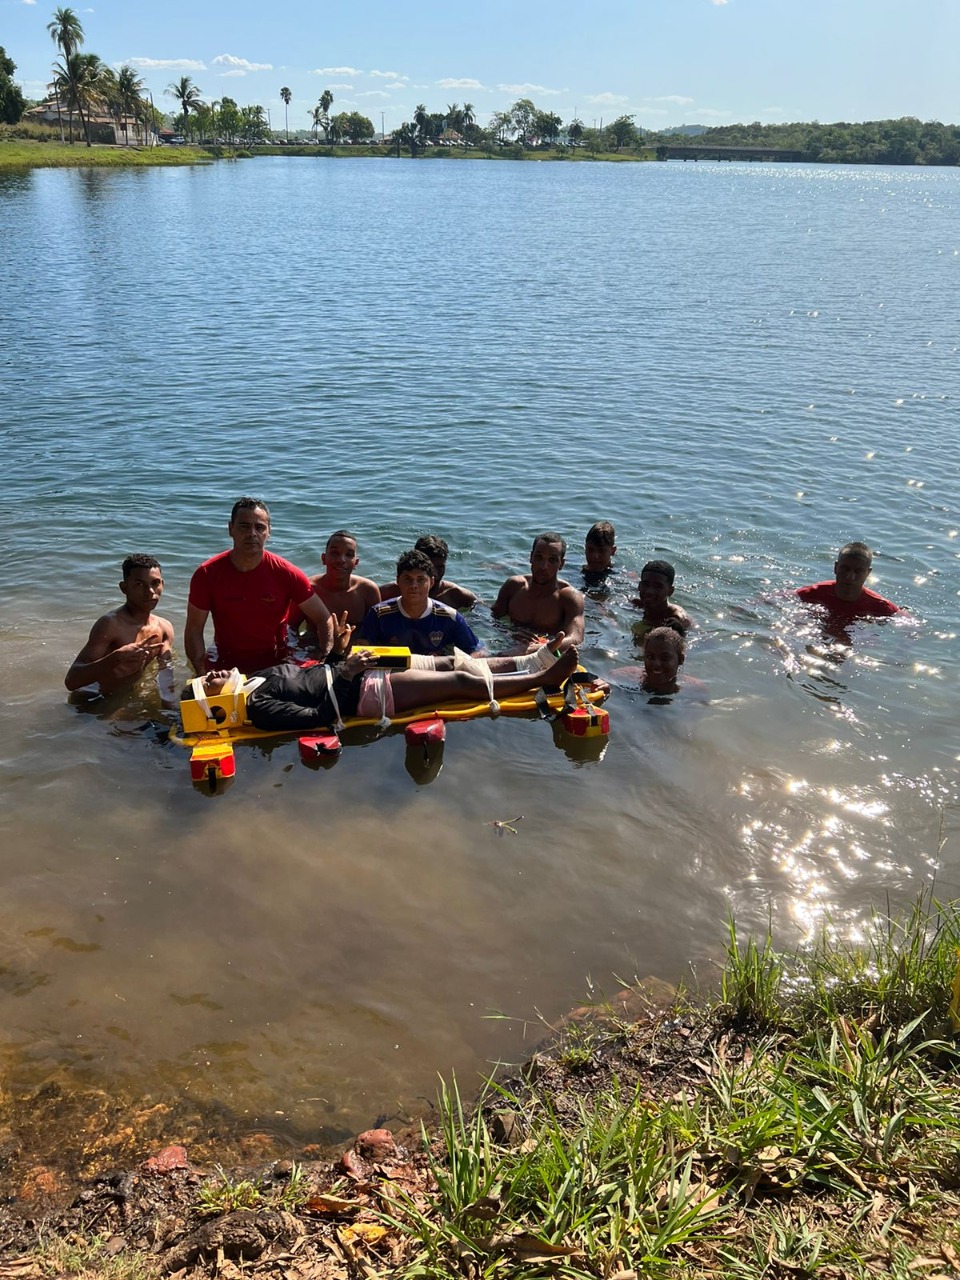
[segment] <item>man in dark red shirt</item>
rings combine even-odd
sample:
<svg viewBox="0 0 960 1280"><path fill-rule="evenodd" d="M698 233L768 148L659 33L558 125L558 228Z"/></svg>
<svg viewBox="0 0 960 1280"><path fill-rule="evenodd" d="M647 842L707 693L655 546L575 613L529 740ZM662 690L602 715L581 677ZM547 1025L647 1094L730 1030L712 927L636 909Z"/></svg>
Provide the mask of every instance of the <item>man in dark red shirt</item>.
<svg viewBox="0 0 960 1280"><path fill-rule="evenodd" d="M199 676L213 668L238 668L246 674L281 661L288 655L286 618L291 606L298 606L316 628L321 658L333 645L333 624L328 609L314 592L307 576L290 562L264 550L270 534L270 515L264 502L247 496L235 502L228 527L234 547L202 563L191 578L184 636L185 653ZM209 614L213 617L217 660L213 664L208 657L203 631Z"/></svg>
<svg viewBox="0 0 960 1280"><path fill-rule="evenodd" d="M835 619L846 621L865 616L887 617L901 612L900 608L878 594L866 588L864 584L871 571L873 555L869 547L863 542L851 542L841 548L834 566L835 579L799 588L796 594L804 603L824 606Z"/></svg>

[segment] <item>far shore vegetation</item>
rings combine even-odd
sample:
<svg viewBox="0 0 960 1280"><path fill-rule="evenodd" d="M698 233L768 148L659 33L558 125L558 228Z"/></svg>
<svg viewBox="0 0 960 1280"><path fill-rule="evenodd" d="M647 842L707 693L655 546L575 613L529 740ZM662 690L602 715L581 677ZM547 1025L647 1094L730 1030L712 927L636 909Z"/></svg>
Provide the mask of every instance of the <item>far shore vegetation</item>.
<svg viewBox="0 0 960 1280"><path fill-rule="evenodd" d="M711 128L688 126L659 133L639 128L633 115L623 114L610 121L565 120L524 97L491 114L486 126L480 125L474 104L454 102L434 111L418 103L411 116L387 134L358 110L333 112L335 97L326 87L310 110L311 129L289 129L290 87L278 85L277 100L283 108L284 129L272 130L270 111L262 104L242 105L227 96L210 102L190 75L182 75L164 91L175 105L168 114L158 109L133 65L114 68L84 49L86 34L76 10L58 7L46 27L55 49L47 100L28 102L14 78L17 63L0 46L0 167L60 166L67 164L186 164L245 154L368 155L425 158L584 160L754 159L817 163L955 166L960 163L960 126L909 118L858 123L737 124ZM46 152L40 145L56 141L72 148L83 143L85 159L68 160L52 146ZM95 144L129 156L118 161L93 155Z"/></svg>

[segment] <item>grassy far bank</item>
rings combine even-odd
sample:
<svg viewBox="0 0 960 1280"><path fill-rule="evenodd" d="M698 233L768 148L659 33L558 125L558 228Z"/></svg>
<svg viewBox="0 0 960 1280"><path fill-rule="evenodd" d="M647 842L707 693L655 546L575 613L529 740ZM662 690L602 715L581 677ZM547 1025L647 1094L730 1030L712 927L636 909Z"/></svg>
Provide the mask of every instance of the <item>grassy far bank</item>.
<svg viewBox="0 0 960 1280"><path fill-rule="evenodd" d="M219 158L238 158L252 156L304 156L315 158L397 157L395 148L378 145L354 145L254 146L248 149L225 147L175 146L164 145L148 148L105 145L62 144L58 142L37 142L20 139L4 140L0 137L0 170L45 167L111 167L115 168L203 164ZM464 159L478 160L517 159L528 161L632 161L654 158L647 154L590 152L585 149L526 150L512 147L498 150L463 148L430 148L417 160ZM401 158L411 159L406 151Z"/></svg>
<svg viewBox="0 0 960 1280"><path fill-rule="evenodd" d="M398 1144L383 1129L364 1136L338 1165L284 1161L259 1171L169 1174L162 1201L159 1181L141 1170L84 1192L71 1209L44 1222L37 1242L35 1221L16 1229L12 1211L0 1212L0 1276L113 1275L118 1280L176 1272L188 1276L524 1278L549 1275L619 1280L674 1275L762 1280L863 1280L883 1276L943 1280L960 1273L960 1056L950 1004L960 941L960 905L925 902L903 921L877 919L866 941L855 947L822 942L802 954L786 955L731 933L720 989L707 1001L679 994L668 1009L654 1007L641 986L626 988L611 1005L576 1010L516 1078L486 1085L479 1106L467 1109L453 1084L442 1088L435 1126Z"/></svg>
<svg viewBox="0 0 960 1280"><path fill-rule="evenodd" d="M58 142L34 142L23 140L0 141L0 170L45 167L109 167L118 168L187 165L210 162L210 154L194 147L160 147L144 148L109 145L95 145L89 148L82 144L62 144Z"/></svg>

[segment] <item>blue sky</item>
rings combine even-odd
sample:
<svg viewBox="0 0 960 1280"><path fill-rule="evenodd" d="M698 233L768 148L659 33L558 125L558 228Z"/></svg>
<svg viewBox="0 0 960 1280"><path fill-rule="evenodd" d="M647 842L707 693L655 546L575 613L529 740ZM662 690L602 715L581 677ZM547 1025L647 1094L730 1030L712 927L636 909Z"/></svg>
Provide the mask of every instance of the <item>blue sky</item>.
<svg viewBox="0 0 960 1280"><path fill-rule="evenodd" d="M480 123L522 95L569 121L576 112L587 125L628 113L647 129L694 123L860 120L908 116L960 123L960 0L593 0L560 0L540 8L491 0L477 2L372 0L333 6L294 0L269 5L248 0L194 0L186 5L152 0L81 0L73 6L86 30L85 48L112 64L136 65L158 107L174 107L164 91L173 79L190 74L206 101L228 96L269 108L274 129L284 127L280 86L291 88L290 128L308 128L310 110L326 86L335 94L333 111L358 109L388 130L411 116L418 101L439 112L452 102L472 102ZM59 0L0 0L0 42L17 65L16 77L30 97L43 96L55 50L46 29Z"/></svg>

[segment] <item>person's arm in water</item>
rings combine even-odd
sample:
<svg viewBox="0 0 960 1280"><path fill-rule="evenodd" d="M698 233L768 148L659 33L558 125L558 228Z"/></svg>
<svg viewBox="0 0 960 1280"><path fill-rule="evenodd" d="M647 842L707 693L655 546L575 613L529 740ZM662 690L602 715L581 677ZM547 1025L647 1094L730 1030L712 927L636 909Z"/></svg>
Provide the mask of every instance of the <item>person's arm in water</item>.
<svg viewBox="0 0 960 1280"><path fill-rule="evenodd" d="M161 637L152 637L123 644L116 644L117 637L115 621L111 615L105 615L94 624L87 641L69 668L64 682L67 689L72 692L94 683L109 685L141 673L152 659L159 656L165 644Z"/></svg>
<svg viewBox="0 0 960 1280"><path fill-rule="evenodd" d="M300 603L300 610L316 631L318 655L323 658L333 647L334 643L334 627L330 612L317 594L312 594Z"/></svg>
<svg viewBox="0 0 960 1280"><path fill-rule="evenodd" d="M500 618L508 615L510 602L515 594L524 585L525 579L521 574L508 579L502 586L495 601L491 607L491 612L494 618Z"/></svg>
<svg viewBox="0 0 960 1280"><path fill-rule="evenodd" d="M198 676L203 676L211 669L207 658L204 631L206 621L208 617L208 611L188 603L184 635L184 647L187 659L193 667Z"/></svg>
<svg viewBox="0 0 960 1280"><path fill-rule="evenodd" d="M582 594L572 587L566 586L560 591L560 600L562 611L562 619L559 629L578 647L584 643L584 602Z"/></svg>

